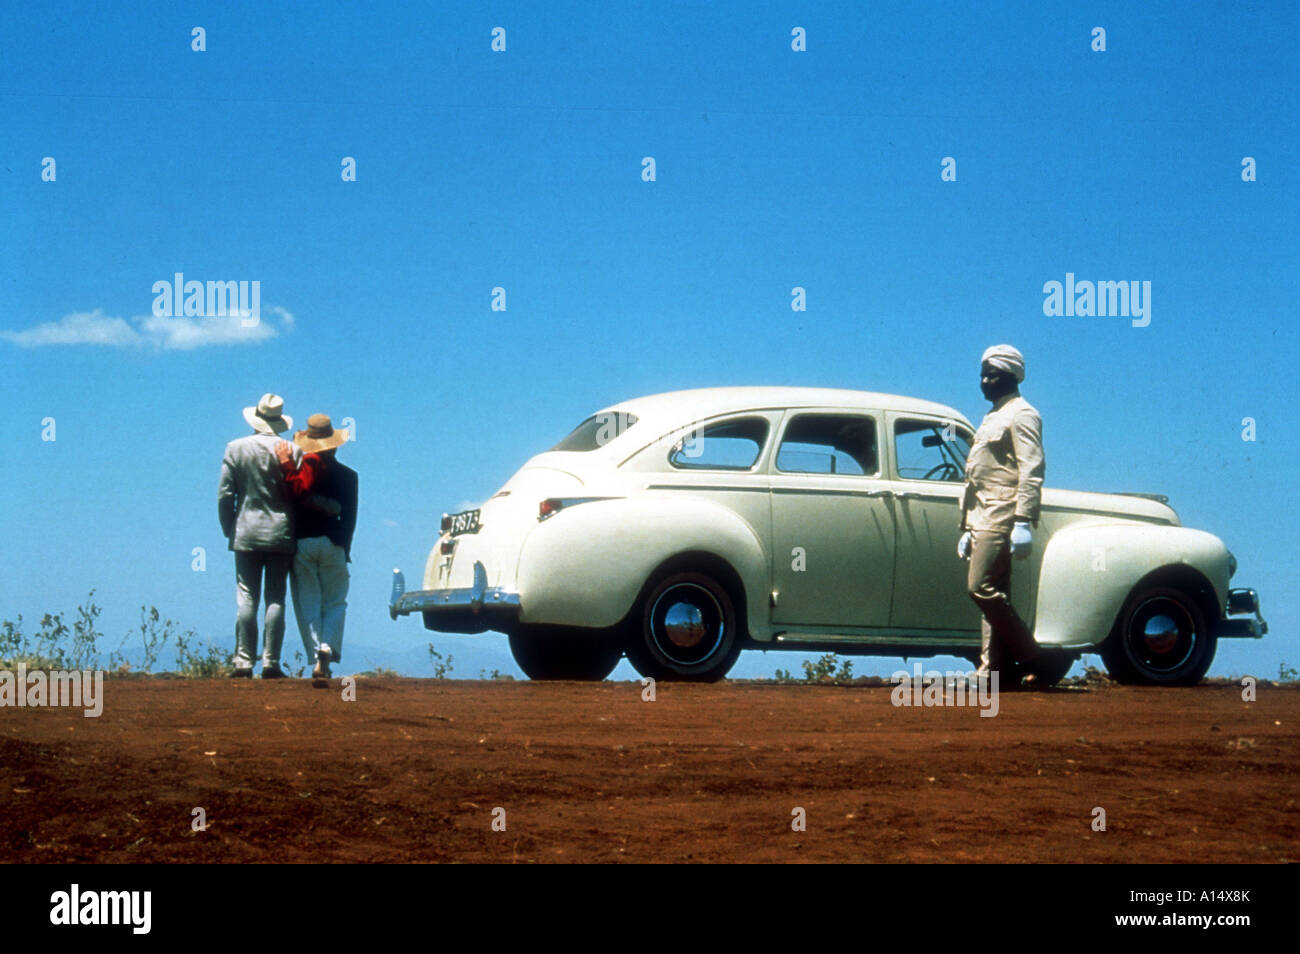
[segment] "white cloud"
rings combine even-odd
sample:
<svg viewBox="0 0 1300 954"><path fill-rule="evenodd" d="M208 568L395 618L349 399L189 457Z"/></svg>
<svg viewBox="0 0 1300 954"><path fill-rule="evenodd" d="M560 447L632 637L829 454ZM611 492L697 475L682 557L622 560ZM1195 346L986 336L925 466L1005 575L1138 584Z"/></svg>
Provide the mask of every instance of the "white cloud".
<svg viewBox="0 0 1300 954"><path fill-rule="evenodd" d="M259 320L257 324L245 327L240 316L229 316L205 318L168 318L149 315L137 321L144 339L166 350L190 350L209 345L248 343L263 340L277 335L276 329L267 322Z"/></svg>
<svg viewBox="0 0 1300 954"><path fill-rule="evenodd" d="M129 320L105 315L100 308L91 312L70 314L57 321L44 323L19 331L0 330L0 338L26 348L66 345L84 345L118 347L152 347L158 350L191 350L205 346L256 343L279 335L282 331L264 317L252 326L245 326L240 316L164 318L152 315L137 316ZM285 309L273 306L269 310L279 316L284 332L292 330L294 316Z"/></svg>
<svg viewBox="0 0 1300 954"><path fill-rule="evenodd" d="M59 321L41 324L19 332L0 330L0 337L23 347L39 347L53 345L83 344L117 346L130 346L140 343L140 334L123 319L104 315L98 308L95 312L69 314Z"/></svg>

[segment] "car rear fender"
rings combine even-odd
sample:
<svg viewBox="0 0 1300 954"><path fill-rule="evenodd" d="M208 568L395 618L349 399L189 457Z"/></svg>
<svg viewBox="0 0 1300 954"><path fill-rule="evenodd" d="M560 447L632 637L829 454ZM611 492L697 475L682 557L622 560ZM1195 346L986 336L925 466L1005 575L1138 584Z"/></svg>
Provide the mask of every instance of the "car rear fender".
<svg viewBox="0 0 1300 954"><path fill-rule="evenodd" d="M768 605L765 597L769 562L757 532L732 510L707 501L671 496L654 496L591 501L568 507L538 523L525 539L520 552L517 573L522 622L603 628L616 624L630 612L649 577L672 557L689 552L709 553L728 563L742 582L747 620L765 621Z"/></svg>
<svg viewBox="0 0 1300 954"><path fill-rule="evenodd" d="M1138 583L1157 571L1180 567L1194 570L1212 586L1220 609L1226 599L1229 576L1229 556L1224 543L1212 534L1183 527L1133 523L1076 524L1055 532L1047 543L1039 578L1034 635L1039 644L1076 648L1095 646L1108 636L1124 602Z"/></svg>
<svg viewBox="0 0 1300 954"><path fill-rule="evenodd" d="M575 496L583 492L584 483L576 474L530 464L515 474L505 486L480 506L481 530L453 537L443 532L427 558L423 577L425 589L466 588L473 584L475 563L481 563L486 571L488 587L515 588L514 572L522 540L537 526L538 504L545 497ZM451 561L443 550L444 545L452 548ZM440 573L440 566L445 564L448 570Z"/></svg>

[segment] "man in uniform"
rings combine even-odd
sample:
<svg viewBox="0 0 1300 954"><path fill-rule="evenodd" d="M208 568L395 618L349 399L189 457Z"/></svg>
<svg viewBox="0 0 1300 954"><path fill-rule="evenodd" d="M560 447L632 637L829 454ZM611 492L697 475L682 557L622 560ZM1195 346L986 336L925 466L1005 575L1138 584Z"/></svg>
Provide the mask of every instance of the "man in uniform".
<svg viewBox="0 0 1300 954"><path fill-rule="evenodd" d="M1032 687L1037 679L1032 673L1008 681L1005 670L1011 662L1020 664L1022 673L1038 652L1031 632L1015 610L1010 600L1011 558L1027 559L1032 549L1032 528L1038 522L1045 465L1042 444L1042 426L1039 414L1018 392L1025 375L1024 356L1011 345L998 345L985 350L981 360L981 390L992 405L976 433L966 464L958 556L969 561L968 592L982 613L982 646L978 676L986 676L992 671L1003 672L1000 681L1005 688Z"/></svg>

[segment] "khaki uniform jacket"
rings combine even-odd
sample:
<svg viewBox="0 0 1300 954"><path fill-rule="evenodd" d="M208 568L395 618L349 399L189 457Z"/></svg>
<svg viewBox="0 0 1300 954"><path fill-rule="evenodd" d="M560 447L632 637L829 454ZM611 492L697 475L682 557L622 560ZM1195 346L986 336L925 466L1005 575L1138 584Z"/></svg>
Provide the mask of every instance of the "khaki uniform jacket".
<svg viewBox="0 0 1300 954"><path fill-rule="evenodd" d="M1041 490L1045 472L1041 419L1036 409L1017 393L1003 396L984 418L976 433L966 464L966 480L962 504L961 530L995 530L1009 533L1017 519L1037 525L1041 501Z"/></svg>
<svg viewBox="0 0 1300 954"><path fill-rule="evenodd" d="M296 551L293 518L293 502L274 450L276 442L285 438L277 435L254 434L227 443L223 459L218 497L218 513L222 531L229 541L229 548L238 551L266 551L292 553ZM301 454L295 444L289 443L296 460Z"/></svg>

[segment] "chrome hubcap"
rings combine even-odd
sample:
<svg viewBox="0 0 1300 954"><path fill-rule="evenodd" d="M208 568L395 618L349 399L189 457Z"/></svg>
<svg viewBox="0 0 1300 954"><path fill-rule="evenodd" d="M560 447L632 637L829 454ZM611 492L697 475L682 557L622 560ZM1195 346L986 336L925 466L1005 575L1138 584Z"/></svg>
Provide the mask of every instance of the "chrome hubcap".
<svg viewBox="0 0 1300 954"><path fill-rule="evenodd" d="M1176 645L1179 633L1178 625L1170 616L1159 614L1149 618L1144 625L1143 638L1148 650L1155 654L1164 655L1169 653Z"/></svg>
<svg viewBox="0 0 1300 954"><path fill-rule="evenodd" d="M691 603L679 602L669 606L665 613L663 627L668 640L676 647L688 649L698 645L707 635L703 614L699 607Z"/></svg>
<svg viewBox="0 0 1300 954"><path fill-rule="evenodd" d="M659 651L670 661L683 666L697 665L706 661L717 651L725 635L725 623L720 605L708 589L693 583L681 583L669 588L656 599L651 611L650 620L651 634Z"/></svg>
<svg viewBox="0 0 1300 954"><path fill-rule="evenodd" d="M1147 600L1140 604L1131 618L1129 630L1129 645L1134 655L1141 664L1153 672L1174 672L1187 663L1197 645L1198 635L1193 617L1186 607L1176 600L1162 596Z"/></svg>

